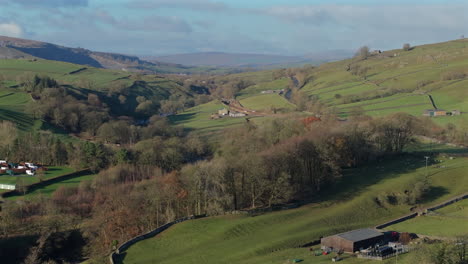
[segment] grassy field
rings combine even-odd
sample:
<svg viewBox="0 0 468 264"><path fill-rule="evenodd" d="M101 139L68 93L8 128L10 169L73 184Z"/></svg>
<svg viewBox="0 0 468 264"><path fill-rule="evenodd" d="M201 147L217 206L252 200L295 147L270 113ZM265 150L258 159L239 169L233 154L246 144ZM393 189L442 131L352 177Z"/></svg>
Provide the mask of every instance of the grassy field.
<svg viewBox="0 0 468 264"><path fill-rule="evenodd" d="M432 95L438 108L448 110L459 110L463 112L468 112L468 78L454 79L446 78L447 73L467 71L468 65L468 40L458 40L448 42L429 45L418 46L409 51L397 50L386 51L381 54L375 54L363 61L347 60L324 64L308 71L309 82L301 89L306 95L313 96L326 105L336 108L340 116L347 117L357 106L367 115L378 117L397 112L406 112L416 116L421 116L424 110L433 108L427 94ZM272 107L294 109L294 105L275 95L264 95L260 93L265 90L278 90L286 88L289 84L289 78L282 78L274 80L272 71L262 71L221 76L216 78L226 81L244 80L255 84L240 91L235 97L246 107L255 110L264 110ZM434 118L435 122L441 125L452 123L462 128L468 129L468 114L454 117L440 117ZM189 118L188 127L205 130L212 130L212 122L200 122L192 123L196 119ZM348 68L357 66L368 69L366 77L353 75ZM183 122L177 122L180 126Z"/></svg>
<svg viewBox="0 0 468 264"><path fill-rule="evenodd" d="M404 193L407 188L425 176L424 157L420 157L410 156L374 164L364 168L347 170L341 182L334 188L329 190L315 203L296 209L270 213L254 217L244 216L221 216L185 222L176 225L157 237L139 242L127 250L122 263L287 263L286 260L299 257L307 259L307 263L321 263L307 256L308 252L298 247L327 235L363 227L373 226L409 212L410 205L380 205L375 202L376 197L397 193ZM421 203L425 205L434 204L465 192L468 187L466 172L468 165L468 158L462 158L451 160L440 157L445 168L430 167L428 171L430 176L431 190ZM366 263L357 261L349 263Z"/></svg>
<svg viewBox="0 0 468 264"><path fill-rule="evenodd" d="M345 115L354 107L359 106L368 114L374 116L381 116L398 111L406 112L418 116L422 115L423 110L433 108L426 94L432 94L438 108L448 110L458 109L464 112L468 112L468 91L466 87L468 80L464 78L451 80L444 77L451 72L464 72L468 66L468 40L457 40L448 42L416 47L410 51L394 50L375 55L363 61L357 61L348 60L325 64L313 70L310 74L311 80L302 90L309 95L317 96L320 101L330 106L335 106ZM466 114L456 118L435 118L436 123L445 124L451 122L468 128L468 118ZM353 75L348 69L349 65L363 68L367 67L368 71L365 79L361 76Z"/></svg>
<svg viewBox="0 0 468 264"><path fill-rule="evenodd" d="M33 119L31 115L24 113L26 105L31 99L29 95L25 93L20 91L16 88L0 88L0 120L6 120L17 124L18 128L23 131L28 131L36 129L42 125L42 122Z"/></svg>
<svg viewBox="0 0 468 264"><path fill-rule="evenodd" d="M211 135L216 134L221 131L228 128L245 123L245 118L237 118L225 117L218 119L211 119L211 114L217 113L219 109L227 108L221 102L217 101L211 101L211 102L194 107L187 110L179 114L169 117L170 122L174 125L182 127L188 131L194 131L199 134L203 136ZM263 118L254 118L254 120L259 120Z"/></svg>
<svg viewBox="0 0 468 264"><path fill-rule="evenodd" d="M290 103L283 97L277 94L261 94L263 95L258 95L250 97L240 100L240 103L245 107L249 109L256 110L271 110L272 108L281 109L287 109L291 110L295 109L295 105Z"/></svg>
<svg viewBox="0 0 468 264"><path fill-rule="evenodd" d="M28 185L36 183L40 182L38 176L20 175L10 176L6 174L0 174L0 184L9 184ZM44 180L55 178L59 176L60 176L71 173L74 171L72 168L66 167L48 167L48 171L45 172L44 176Z"/></svg>
<svg viewBox="0 0 468 264"><path fill-rule="evenodd" d="M5 199L12 200L16 200L20 198L31 199L38 195L50 196L60 187L74 187L79 185L83 182L90 181L97 175L91 174L84 174L74 177L72 177L61 180L58 180L54 182L44 186L40 186L39 188L35 188L29 191L24 195L12 196Z"/></svg>
<svg viewBox="0 0 468 264"><path fill-rule="evenodd" d="M420 216L410 220L388 227L387 229L400 231L411 232L424 235L428 235L446 237L453 237L461 235L468 235L468 199L466 199L435 211L424 216Z"/></svg>

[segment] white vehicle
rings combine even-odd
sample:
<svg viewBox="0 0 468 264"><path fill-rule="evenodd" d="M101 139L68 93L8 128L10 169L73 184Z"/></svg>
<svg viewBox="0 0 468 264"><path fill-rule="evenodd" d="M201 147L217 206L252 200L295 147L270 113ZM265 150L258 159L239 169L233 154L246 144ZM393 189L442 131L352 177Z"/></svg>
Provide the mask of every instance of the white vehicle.
<svg viewBox="0 0 468 264"><path fill-rule="evenodd" d="M0 160L0 164L7 164L7 161L5 160Z"/></svg>
<svg viewBox="0 0 468 264"><path fill-rule="evenodd" d="M35 175L35 171L33 170L26 170L26 174L29 175L34 176Z"/></svg>
<svg viewBox="0 0 468 264"><path fill-rule="evenodd" d="M30 163L25 163L25 165L29 168L34 170L38 169L38 166L34 165L36 164Z"/></svg>
<svg viewBox="0 0 468 264"><path fill-rule="evenodd" d="M10 168L6 167L2 167L4 166L0 167L1 170L8 170Z"/></svg>
<svg viewBox="0 0 468 264"><path fill-rule="evenodd" d="M24 166L19 165L18 164L17 169L24 169L26 167Z"/></svg>

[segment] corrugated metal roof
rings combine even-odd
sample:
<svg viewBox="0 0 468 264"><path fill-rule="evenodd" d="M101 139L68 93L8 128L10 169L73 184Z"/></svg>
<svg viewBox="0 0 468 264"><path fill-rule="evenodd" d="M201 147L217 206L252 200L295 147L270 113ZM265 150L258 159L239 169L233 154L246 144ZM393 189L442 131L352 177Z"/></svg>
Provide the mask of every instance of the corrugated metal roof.
<svg viewBox="0 0 468 264"><path fill-rule="evenodd" d="M336 235L347 240L355 242L365 240L371 238L377 237L383 235L383 233L377 231L372 229L366 228L364 229L360 229L338 234Z"/></svg>

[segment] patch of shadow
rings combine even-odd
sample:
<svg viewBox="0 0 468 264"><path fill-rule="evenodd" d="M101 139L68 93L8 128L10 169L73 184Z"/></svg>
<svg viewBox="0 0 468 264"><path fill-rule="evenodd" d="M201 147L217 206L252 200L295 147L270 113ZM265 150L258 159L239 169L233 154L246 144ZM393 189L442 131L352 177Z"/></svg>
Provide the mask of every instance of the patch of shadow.
<svg viewBox="0 0 468 264"><path fill-rule="evenodd" d="M445 195L449 194L449 192L446 188L439 186L431 186L425 193L419 202L422 203L427 203L436 200L436 199Z"/></svg>

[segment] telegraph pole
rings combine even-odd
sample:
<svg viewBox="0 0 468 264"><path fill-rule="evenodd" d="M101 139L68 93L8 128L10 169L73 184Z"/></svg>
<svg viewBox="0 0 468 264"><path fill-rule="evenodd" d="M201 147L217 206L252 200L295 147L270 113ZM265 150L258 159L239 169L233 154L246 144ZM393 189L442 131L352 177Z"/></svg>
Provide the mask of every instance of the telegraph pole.
<svg viewBox="0 0 468 264"><path fill-rule="evenodd" d="M428 176L428 162L429 156L425 156L426 164L425 169L426 179Z"/></svg>

